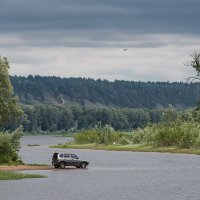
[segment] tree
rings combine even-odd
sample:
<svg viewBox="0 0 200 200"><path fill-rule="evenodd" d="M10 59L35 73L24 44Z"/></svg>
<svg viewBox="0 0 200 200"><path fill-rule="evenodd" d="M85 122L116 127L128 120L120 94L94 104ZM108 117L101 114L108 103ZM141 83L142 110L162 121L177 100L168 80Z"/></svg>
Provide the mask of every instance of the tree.
<svg viewBox="0 0 200 200"><path fill-rule="evenodd" d="M15 120L20 116L23 114L22 110L19 104L19 102L17 96L14 95L13 88L10 81L9 76L8 70L9 68L9 63L7 59L5 58L0 57L0 127L2 128L10 121Z"/></svg>
<svg viewBox="0 0 200 200"><path fill-rule="evenodd" d="M23 112L19 104L18 98L14 95L13 88L11 84L8 71L9 67L9 64L7 59L5 58L1 58L0 56L0 129L4 128L11 121L15 121L21 116ZM0 132L0 164L5 163L10 163L17 162L19 157L18 154L20 147L20 138L22 134L22 129L21 127L11 133L9 132Z"/></svg>
<svg viewBox="0 0 200 200"><path fill-rule="evenodd" d="M196 80L200 80L200 51L194 51L194 52L190 54L190 55L192 59L192 60L186 63L187 66L190 66L194 68L197 74L195 77L188 77L187 80L190 81L190 80L192 81Z"/></svg>

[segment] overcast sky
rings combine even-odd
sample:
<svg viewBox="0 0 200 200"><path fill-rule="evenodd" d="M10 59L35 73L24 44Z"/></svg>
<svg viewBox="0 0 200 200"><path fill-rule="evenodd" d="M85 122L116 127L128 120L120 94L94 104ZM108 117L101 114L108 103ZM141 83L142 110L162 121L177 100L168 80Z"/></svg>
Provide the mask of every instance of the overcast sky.
<svg viewBox="0 0 200 200"><path fill-rule="evenodd" d="M189 54L195 50L200 50L200 28L199 24L200 14L199 10L200 6L200 0L0 0L0 55L7 57L11 64L10 74L17 75L26 76L30 74L35 75L70 77L87 77L107 79L112 81L116 79L121 80L146 81L185 81L188 76L194 75L193 69L183 64L190 59ZM125 48L129 50L124 51Z"/></svg>

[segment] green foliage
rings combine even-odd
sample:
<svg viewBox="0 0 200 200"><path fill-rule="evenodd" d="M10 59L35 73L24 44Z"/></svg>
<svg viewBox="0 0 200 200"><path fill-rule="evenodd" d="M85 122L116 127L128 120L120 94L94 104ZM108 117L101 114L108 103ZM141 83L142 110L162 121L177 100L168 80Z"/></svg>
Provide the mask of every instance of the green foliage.
<svg viewBox="0 0 200 200"><path fill-rule="evenodd" d="M0 132L0 164L14 163L18 162L19 156L18 158L18 153L20 149L20 138L22 135L22 129L21 127L11 133L7 132Z"/></svg>
<svg viewBox="0 0 200 200"><path fill-rule="evenodd" d="M84 131L75 135L74 139L75 143L82 144L94 143L99 144L109 144L118 143L119 139L123 136L121 133L114 131L114 129L109 125L107 125L103 126L99 125L95 127L95 128L87 130Z"/></svg>
<svg viewBox="0 0 200 200"><path fill-rule="evenodd" d="M154 127L150 126L147 127L143 129L140 128L133 132L133 138L132 140L134 144L144 144L151 145L154 137Z"/></svg>
<svg viewBox="0 0 200 200"><path fill-rule="evenodd" d="M170 126L177 120L178 116L178 112L174 109L172 105L171 105L166 109L165 110L162 114L161 121L161 123L167 126Z"/></svg>
<svg viewBox="0 0 200 200"><path fill-rule="evenodd" d="M28 144L27 147L34 147L41 146L39 144Z"/></svg>
<svg viewBox="0 0 200 200"><path fill-rule="evenodd" d="M82 132L75 135L74 139L76 143L84 144L85 143L96 143L100 142L97 140L99 140L98 135L95 129L90 129L92 130L86 130Z"/></svg>
<svg viewBox="0 0 200 200"><path fill-rule="evenodd" d="M199 148L200 146L200 124L197 122L195 122L194 118L191 118L192 114L191 111L185 112L178 112L171 107L167 108L163 114L163 115L161 123L152 125L147 127L143 129L140 129L134 132L133 139L133 143L137 143L149 145L152 145L156 147L166 147L173 146L179 148Z"/></svg>
<svg viewBox="0 0 200 200"><path fill-rule="evenodd" d="M170 104L178 108L183 108L194 107L197 101L200 97L200 87L199 83L192 83L190 84L178 82L171 83L167 82L148 82L118 81L110 82L106 80L98 80L83 78L70 78L48 77L35 76L21 77L15 76L11 78L16 94L18 94L21 102L27 104L35 104L39 103L54 104L60 104L67 105L96 107L100 106L124 108L146 108L150 109L155 108L165 108ZM105 118L108 122L110 118L109 114L105 114Z"/></svg>
<svg viewBox="0 0 200 200"><path fill-rule="evenodd" d="M130 144L130 141L124 136L123 136L119 138L118 143L118 144L122 145L126 145Z"/></svg>
<svg viewBox="0 0 200 200"><path fill-rule="evenodd" d="M8 60L5 58L1 58L0 56L0 128L4 128L4 127L8 122L9 121L15 121L20 115L21 117L22 112L21 108L18 103L18 99L13 93L13 88L10 81L8 72L9 66Z"/></svg>
<svg viewBox="0 0 200 200"><path fill-rule="evenodd" d="M100 121L103 126L107 124L111 125L115 130L129 130L134 129L140 127L145 127L149 123L156 123L161 119L162 110L155 109L151 110L143 109L131 109L123 108L125 109L113 108L104 108L86 107L74 106L70 107L62 105L43 105L23 105L24 114L21 118L20 123L22 123L25 132L30 132L38 134L49 134L53 132L58 132L62 133L67 131L70 132L76 132L80 130L87 129L96 126ZM11 124L12 128L16 126ZM8 125L7 128L11 129Z"/></svg>
<svg viewBox="0 0 200 200"><path fill-rule="evenodd" d="M13 172L0 171L0 180L15 180L19 179L32 178L42 178L46 177L46 176L35 174L25 174L21 173Z"/></svg>

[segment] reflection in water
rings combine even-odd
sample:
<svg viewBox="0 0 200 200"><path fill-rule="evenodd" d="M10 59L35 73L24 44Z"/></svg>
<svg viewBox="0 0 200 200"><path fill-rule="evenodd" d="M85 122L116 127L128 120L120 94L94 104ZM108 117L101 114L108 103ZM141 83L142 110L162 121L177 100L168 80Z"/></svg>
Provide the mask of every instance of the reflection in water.
<svg viewBox="0 0 200 200"><path fill-rule="evenodd" d="M169 200L187 199L195 200L199 199L200 193L200 161L199 156L191 155L170 154L148 153L121 152L109 151L75 150L69 149L51 149L47 146L58 143L63 143L63 141L68 141L68 138L56 138L52 136L44 137L24 137L22 140L22 148L20 154L26 163L38 163L51 164L51 158L54 152L64 152L75 153L80 157L87 160L91 163L86 170L72 168L68 168L64 170L34 171L26 171L26 173L40 173L48 176L48 178L42 179L28 179L13 181L0 181L0 200L32 200L41 199L50 200L54 199L87 200L119 200L123 199L130 200L138 200L144 199L153 200L157 199L162 200ZM36 147L27 147L27 144L34 144L41 144Z"/></svg>

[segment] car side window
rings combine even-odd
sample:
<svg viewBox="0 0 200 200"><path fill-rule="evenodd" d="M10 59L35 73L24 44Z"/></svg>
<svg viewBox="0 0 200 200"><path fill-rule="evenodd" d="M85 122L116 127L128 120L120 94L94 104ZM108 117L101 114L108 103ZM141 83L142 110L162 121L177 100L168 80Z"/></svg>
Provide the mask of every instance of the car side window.
<svg viewBox="0 0 200 200"><path fill-rule="evenodd" d="M70 157L70 155L68 154L64 154L64 157L69 159Z"/></svg>
<svg viewBox="0 0 200 200"><path fill-rule="evenodd" d="M59 157L63 158L63 154L60 154Z"/></svg>
<svg viewBox="0 0 200 200"><path fill-rule="evenodd" d="M73 159L77 159L79 158L75 155L71 155L71 158Z"/></svg>

